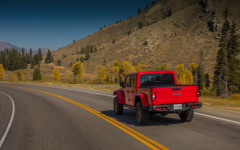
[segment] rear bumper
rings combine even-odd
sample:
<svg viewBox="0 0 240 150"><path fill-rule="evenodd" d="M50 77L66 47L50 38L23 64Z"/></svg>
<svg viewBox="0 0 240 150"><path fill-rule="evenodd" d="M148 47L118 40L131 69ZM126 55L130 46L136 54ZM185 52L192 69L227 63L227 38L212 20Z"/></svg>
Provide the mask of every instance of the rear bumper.
<svg viewBox="0 0 240 150"><path fill-rule="evenodd" d="M202 107L202 103L183 103L182 105L182 109L174 109L174 104L160 105L152 106L150 109L150 111L157 112L166 112L171 113L171 112L175 113L173 112L178 112L187 111L187 110L200 108Z"/></svg>

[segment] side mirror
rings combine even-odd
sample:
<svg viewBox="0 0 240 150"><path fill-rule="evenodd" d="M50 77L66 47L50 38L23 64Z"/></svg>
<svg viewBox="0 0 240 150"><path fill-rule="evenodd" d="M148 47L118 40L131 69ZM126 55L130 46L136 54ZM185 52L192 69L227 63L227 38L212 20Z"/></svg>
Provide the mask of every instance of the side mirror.
<svg viewBox="0 0 240 150"><path fill-rule="evenodd" d="M124 88L125 87L124 82L120 82L120 86Z"/></svg>

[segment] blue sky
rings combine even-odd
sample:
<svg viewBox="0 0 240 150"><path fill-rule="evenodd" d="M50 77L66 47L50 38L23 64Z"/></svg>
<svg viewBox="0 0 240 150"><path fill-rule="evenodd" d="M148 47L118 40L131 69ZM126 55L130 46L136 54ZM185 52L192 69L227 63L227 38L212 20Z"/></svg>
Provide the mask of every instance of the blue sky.
<svg viewBox="0 0 240 150"><path fill-rule="evenodd" d="M143 9L148 4L149 6L153 0L122 0L118 1L114 0L90 0L86 1L76 0L0 0L0 41L8 42L19 47L38 49L39 47L44 48L50 48L54 50L69 44L74 40L78 40L95 32L105 25L113 24L119 19L125 20L130 16L134 16L137 12L137 8Z"/></svg>

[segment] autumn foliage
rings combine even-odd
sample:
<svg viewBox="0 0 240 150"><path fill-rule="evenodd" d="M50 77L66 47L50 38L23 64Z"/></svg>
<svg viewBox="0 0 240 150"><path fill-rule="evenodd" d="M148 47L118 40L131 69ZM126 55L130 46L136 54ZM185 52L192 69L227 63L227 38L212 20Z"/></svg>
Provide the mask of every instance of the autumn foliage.
<svg viewBox="0 0 240 150"><path fill-rule="evenodd" d="M4 69L2 64L0 64L0 80L3 80L5 75Z"/></svg>
<svg viewBox="0 0 240 150"><path fill-rule="evenodd" d="M60 73L58 67L55 67L53 74L53 78L56 82L57 81L60 79Z"/></svg>

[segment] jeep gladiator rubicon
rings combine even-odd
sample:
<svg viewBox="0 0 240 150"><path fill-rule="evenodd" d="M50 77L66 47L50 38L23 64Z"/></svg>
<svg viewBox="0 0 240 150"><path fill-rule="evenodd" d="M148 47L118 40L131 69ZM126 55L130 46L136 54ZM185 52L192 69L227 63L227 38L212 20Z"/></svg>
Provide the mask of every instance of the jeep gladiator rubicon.
<svg viewBox="0 0 240 150"><path fill-rule="evenodd" d="M177 83L174 71L147 71L149 72L144 72L130 73L126 75L125 81L120 83L121 87L119 90L114 91L114 95L115 95L113 103L114 112L117 116L123 113L123 106L137 110L136 111L136 119L138 124L146 124L149 120L151 114L158 113L165 116L169 113L175 113L179 115L180 119L184 122L188 122L192 121L194 113L194 109L200 108L202 105L199 101L200 92L196 85L177 85Z"/></svg>

